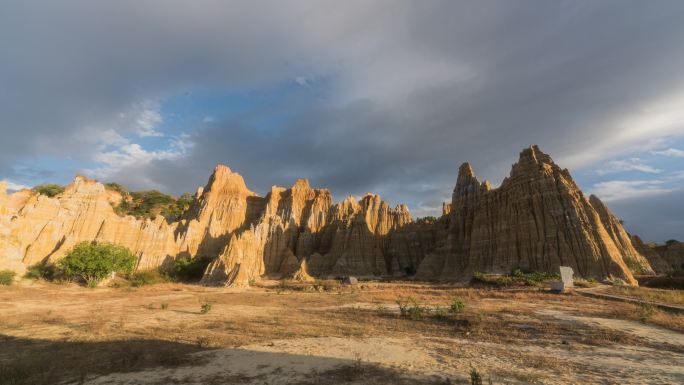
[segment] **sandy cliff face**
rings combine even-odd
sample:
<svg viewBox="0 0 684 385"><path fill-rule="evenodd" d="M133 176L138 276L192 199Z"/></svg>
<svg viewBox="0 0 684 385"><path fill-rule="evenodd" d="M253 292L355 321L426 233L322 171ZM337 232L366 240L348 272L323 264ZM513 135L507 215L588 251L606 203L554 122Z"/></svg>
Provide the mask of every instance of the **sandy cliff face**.
<svg viewBox="0 0 684 385"><path fill-rule="evenodd" d="M160 265L164 257L174 254L173 229L176 225L169 225L164 220L151 221L137 220L132 217L120 217L115 214L109 200L109 195L102 184L79 176L68 186L63 193L54 198L32 193L19 208L9 208L11 214L4 216L5 249L4 254L15 262L20 261L25 267L44 261L56 261L78 242L85 240L93 240L111 242L126 246L140 257L140 268L155 267Z"/></svg>
<svg viewBox="0 0 684 385"><path fill-rule="evenodd" d="M247 229L234 233L218 259L210 265L203 282L227 282L236 286L243 285L264 275L275 277L307 277L309 273L317 275L353 274L363 276L388 274L388 257L385 251L389 233L412 221L405 205L392 209L377 195L369 194L357 202L351 197L336 205L332 205L332 197L328 190L311 188L307 180L298 180L290 189L274 186L265 199L267 203L259 220Z"/></svg>
<svg viewBox="0 0 684 385"><path fill-rule="evenodd" d="M242 177L225 166L217 166L205 187L198 190L195 200L179 221L171 223L162 218L147 220L118 216L111 206L122 198L95 181L78 176L61 195L51 198L25 190L8 196L0 184L0 267L19 271L37 262L58 260L78 241L112 242L126 246L139 256L138 269L160 268L176 258L202 256L217 258L207 268L202 282L245 285L264 276L310 279L311 275L402 276L415 274L424 279L469 279L474 271L507 273L516 267L557 273L559 265L571 266L579 276L598 278L613 276L634 283L628 264L649 272L654 259L645 257L623 229L619 221L598 198L586 199L566 170L560 168L535 146L523 151L507 179L496 189L478 180L469 164L461 166L451 201L443 206L443 216L436 220L414 222L406 205L391 207L377 195L370 193L358 200L351 196L334 205L329 190L311 188L307 180L299 180L290 188L274 186L264 199L248 189ZM664 260L678 260L677 253L670 251Z"/></svg>
<svg viewBox="0 0 684 385"><path fill-rule="evenodd" d="M625 263L634 274L645 274L652 275L656 273L650 264L648 259L634 247L631 237L624 229L621 222L603 202L595 195L591 195L589 199L592 206L597 212L606 231L615 244Z"/></svg>
<svg viewBox="0 0 684 385"><path fill-rule="evenodd" d="M624 263L620 249L608 233L598 214L573 181L568 171L557 166L550 157L534 146L521 152L518 162L513 165L510 175L498 189L491 189L486 182L479 182L469 164L461 166L452 198L447 244L443 252L431 254L421 265L419 272L420 277L465 278L477 271L507 273L517 267L538 271L557 272L559 266L571 266L579 276L598 278L612 276L636 283L630 271Z"/></svg>

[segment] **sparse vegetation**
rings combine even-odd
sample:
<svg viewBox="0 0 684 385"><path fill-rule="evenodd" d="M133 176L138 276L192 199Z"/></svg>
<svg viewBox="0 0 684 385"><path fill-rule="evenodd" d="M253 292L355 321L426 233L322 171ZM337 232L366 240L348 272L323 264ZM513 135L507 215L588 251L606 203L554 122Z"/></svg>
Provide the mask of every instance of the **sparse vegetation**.
<svg viewBox="0 0 684 385"><path fill-rule="evenodd" d="M9 270L1 270L0 273L0 285L9 286L14 282L14 279L16 275L17 274L13 271Z"/></svg>
<svg viewBox="0 0 684 385"><path fill-rule="evenodd" d="M458 298L454 298L451 303L449 308L449 312L453 315L463 312L466 306L465 302L462 299Z"/></svg>
<svg viewBox="0 0 684 385"><path fill-rule="evenodd" d="M137 259L127 248L117 245L105 243L98 244L87 242L81 242L74 247L64 258L59 261L58 265L65 277L71 279L80 278L90 287L96 286L101 280L109 276L113 273L130 274L134 267Z"/></svg>
<svg viewBox="0 0 684 385"><path fill-rule="evenodd" d="M165 277L161 275L156 271L141 271L139 272L135 272L130 274L128 280L131 286L138 287L160 283L167 281Z"/></svg>
<svg viewBox="0 0 684 385"><path fill-rule="evenodd" d="M51 197L55 197L55 196L60 194L65 191L65 187L57 184L44 184L33 187L32 190L33 192Z"/></svg>
<svg viewBox="0 0 684 385"><path fill-rule="evenodd" d="M409 297L405 299L401 299L397 300L397 304L399 308L401 316L407 317L414 320L419 320L423 319L426 315L430 313L430 308L426 306L422 306L419 301L412 297Z"/></svg>
<svg viewBox="0 0 684 385"><path fill-rule="evenodd" d="M48 280L49 281L54 279L56 275L56 270L54 265L45 263L39 263L29 267L25 273L24 278L37 280L38 279Z"/></svg>
<svg viewBox="0 0 684 385"><path fill-rule="evenodd" d="M606 288L606 293L624 296L647 301L664 303L668 304L684 306L684 291L680 290L666 289L658 289L642 287L624 286L613 286Z"/></svg>
<svg viewBox="0 0 684 385"><path fill-rule="evenodd" d="M542 283L554 280L559 280L560 276L557 274L552 274L536 271L525 271L519 268L515 268L510 275L486 275L480 272L475 272L471 282L495 286L536 286Z"/></svg>
<svg viewBox="0 0 684 385"><path fill-rule="evenodd" d="M212 304L210 303L203 303L201 306L200 314L206 314L211 311L212 308Z"/></svg>
<svg viewBox="0 0 684 385"><path fill-rule="evenodd" d="M656 308L655 306L649 303L643 303L639 304L638 312L637 313L639 318L644 322L648 321L655 313L657 309Z"/></svg>
<svg viewBox="0 0 684 385"><path fill-rule="evenodd" d="M416 218L416 223L434 223L439 219L434 216L424 216L426 217L422 217Z"/></svg>
<svg viewBox="0 0 684 385"><path fill-rule="evenodd" d="M172 266L168 273L172 279L183 282L198 282L202 277L208 265L213 259L209 257L201 256L197 256L193 258L181 258L174 261Z"/></svg>
<svg viewBox="0 0 684 385"><path fill-rule="evenodd" d="M194 200L194 196L189 193L184 193L178 198L160 192L156 190L133 192L128 191L125 187L117 183L106 183L106 188L118 192L122 195L122 199L120 203L114 207L116 213L120 215L131 215L137 218L145 218L154 219L160 215L170 221L177 220L190 206Z"/></svg>
<svg viewBox="0 0 684 385"><path fill-rule="evenodd" d="M475 368L472 368L470 372L471 385L481 385L483 384L481 375L479 373Z"/></svg>
<svg viewBox="0 0 684 385"><path fill-rule="evenodd" d="M454 298L447 308L437 305L432 308L429 306L421 304L415 297L408 297L406 298L401 298L396 301L401 316L415 320L421 320L429 316L434 316L435 318L444 320L463 312L466 306L464 302L459 298ZM378 311L382 312L386 309L378 307Z"/></svg>
<svg viewBox="0 0 684 385"><path fill-rule="evenodd" d="M7 376L0 375L0 383L12 383L8 378L12 376L20 383L42 384L87 382L108 373L117 373L101 381L117 383L136 378L136 372L145 370L151 379L148 383L167 384L192 382L174 374L175 366L212 357L196 357L185 354L210 348L225 349L248 345L264 346L268 352L244 350L245 354L257 353L254 358L260 364L267 361L270 354L293 354L319 362L331 343L345 346L344 357L331 358L336 365L333 372L322 371L300 379L288 371L274 376L288 375L288 381L305 384L342 383L442 384L445 377L451 377L451 383L470 383L470 371L475 367L483 384L487 384L490 376L496 384L514 381L529 383L584 383L588 375L597 382L615 382L622 363L591 362L594 347L601 347L602 354L620 355L628 348L644 362L627 375L646 376L651 363L672 366L672 374L663 374L663 381L675 383L682 349L676 343L658 342L670 331L661 329L651 338L642 338L630 331L641 327L645 333L656 324L677 330L684 324L684 317L656 310L644 324L617 322L611 320L637 320L637 305L580 296L555 296L532 289L512 290L464 288L438 284L372 282L373 290L344 291L341 295L315 292L292 292L282 297L267 288L227 293L224 289L177 284L159 285L152 289L92 291L68 286L48 285L0 290L1 332L0 366L5 365ZM365 353L377 346L379 350L396 348L398 356L389 358L403 369L409 365L416 370L399 369L390 373L384 363L375 364L378 355L367 361ZM383 304L393 304L397 300L429 309L416 321L386 309ZM215 365L197 363L195 367L178 371L211 379ZM448 311L456 299L467 305L455 316ZM440 377L421 377L420 372L434 372L446 367L451 369ZM200 316L203 303L213 305L208 315ZM559 358L555 352L569 349L574 353ZM216 383L241 383L217 377ZM361 366L354 352L364 357ZM440 361L438 367L432 366L433 358ZM260 372L270 372L273 368L264 367ZM325 341L316 342L319 336L326 336ZM242 382L258 381L253 376ZM453 338L464 342L454 346ZM656 350L660 353L655 357L648 353ZM229 354L242 354L240 349Z"/></svg>

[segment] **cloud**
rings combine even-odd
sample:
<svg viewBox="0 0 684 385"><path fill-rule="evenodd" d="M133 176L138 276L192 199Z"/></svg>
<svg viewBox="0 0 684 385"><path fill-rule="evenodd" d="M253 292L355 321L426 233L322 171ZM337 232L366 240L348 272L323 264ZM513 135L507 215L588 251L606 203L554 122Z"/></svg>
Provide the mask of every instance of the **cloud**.
<svg viewBox="0 0 684 385"><path fill-rule="evenodd" d="M582 2L432 1L426 4L408 1L291 1L279 3L196 1L119 1L95 5L88 1L38 4L30 2L4 3L0 12L0 44L4 50L0 68L0 176L21 181L17 165L35 165L35 158L65 159L136 188L157 187L177 194L205 183L212 166L222 161L244 175L251 188L263 193L274 183L289 185L298 177L309 177L317 186L330 187L338 196L376 191L393 202L406 202L421 216L439 208L454 186L458 164L470 160L480 176L498 183L506 175L519 150L535 142L571 171L590 169L606 159L622 159L636 152L665 149L673 138L684 137L684 52L681 48L683 2L662 0L657 6L636 1L626 6L623 1ZM202 110L189 124L175 128L189 134L176 138L164 128L177 123L163 106L168 97L206 88L249 95L269 95L268 101L238 116ZM651 174L659 169L627 160L612 167ZM265 128L258 118L278 121ZM213 114L214 122L202 122L204 114ZM670 187L653 185L650 192ZM634 191L645 186L626 185Z"/></svg>
<svg viewBox="0 0 684 385"><path fill-rule="evenodd" d="M29 186L22 184L13 182L13 181L8 180L4 182L8 183L7 184L7 189L9 192L18 191L24 189L30 188Z"/></svg>
<svg viewBox="0 0 684 385"><path fill-rule="evenodd" d="M84 170L87 175L97 178L109 180L112 176L129 170L133 168L143 168L148 164L160 161L174 161L182 159L193 146L193 143L188 141L187 135L183 135L173 140L167 148L163 150L151 151L145 150L139 143L125 143L110 151L104 151L95 155L95 159L101 166L97 168ZM137 181L133 184L137 187L146 188L152 186L159 188L165 187L146 175L137 174L123 179Z"/></svg>
<svg viewBox="0 0 684 385"><path fill-rule="evenodd" d="M629 199L650 197L673 192L676 189L665 186L663 180L635 180L629 181L615 180L613 181L600 182L593 186L592 190L592 194L596 195L604 201L609 202L620 200Z"/></svg>
<svg viewBox="0 0 684 385"><path fill-rule="evenodd" d="M155 130L156 127L163 122L162 114L158 111L159 107L158 103L148 101L141 104L135 118L136 133L141 137L162 137L164 134Z"/></svg>
<svg viewBox="0 0 684 385"><path fill-rule="evenodd" d="M660 174L663 170L648 165L643 163L639 158L632 158L628 160L612 160L608 162L604 167L596 170L597 175L604 175L617 172L636 171L645 173Z"/></svg>
<svg viewBox="0 0 684 385"><path fill-rule="evenodd" d="M684 207L681 203L681 198L684 194L684 189L679 188L667 193L659 194L655 197L651 196L617 200L610 203L611 210L617 213L624 222L625 227L630 233L639 235L644 241L663 242L669 239L684 240Z"/></svg>
<svg viewBox="0 0 684 385"><path fill-rule="evenodd" d="M678 158L684 158L684 150L675 149L673 148L669 148L669 149L658 151L652 151L653 154L662 156Z"/></svg>

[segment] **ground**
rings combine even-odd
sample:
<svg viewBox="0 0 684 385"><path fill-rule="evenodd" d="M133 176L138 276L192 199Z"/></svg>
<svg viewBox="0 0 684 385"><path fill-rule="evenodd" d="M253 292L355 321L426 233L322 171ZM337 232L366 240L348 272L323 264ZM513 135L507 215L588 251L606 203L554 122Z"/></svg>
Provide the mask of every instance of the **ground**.
<svg viewBox="0 0 684 385"><path fill-rule="evenodd" d="M652 307L586 297L578 294L554 294L539 288L496 289L490 288L461 288L447 285L367 282L347 288L332 284L263 286L243 289L217 288L165 283L137 288L86 288L71 284L54 284L37 281L27 281L0 289L0 384L53 384L57 383L124 384L470 384L473 369L488 383L499 384L679 384L684 383L684 315L670 314ZM451 313L447 310L457 297L466 305L464 311ZM397 303L414 308L402 317Z"/></svg>

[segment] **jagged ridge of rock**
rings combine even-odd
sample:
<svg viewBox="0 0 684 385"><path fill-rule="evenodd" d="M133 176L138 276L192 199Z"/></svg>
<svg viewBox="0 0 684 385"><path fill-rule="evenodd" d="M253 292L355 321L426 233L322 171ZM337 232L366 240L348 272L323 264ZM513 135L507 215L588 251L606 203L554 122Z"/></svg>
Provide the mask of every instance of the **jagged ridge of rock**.
<svg viewBox="0 0 684 385"><path fill-rule="evenodd" d="M498 189L491 189L487 181L479 183L469 163L461 166L452 198L447 242L444 250L430 254L421 265L418 273L419 277L466 278L476 272L508 273L515 268L552 272L557 272L559 266L570 266L582 277L600 279L611 276L636 284L631 272L623 260L623 253L608 233L599 215L574 182L568 171L557 166L549 156L534 146L522 151L518 162L513 165L510 175Z"/></svg>
<svg viewBox="0 0 684 385"><path fill-rule="evenodd" d="M165 219L147 220L118 216L111 207L119 198L99 183L78 176L61 195L51 198L26 190L7 196L4 185L0 185L0 267L19 271L38 262L59 260L75 243L86 240L118 243L131 249L139 257L138 270L159 268L176 258L206 256L215 258L204 274L203 283L241 286L263 277L308 279L312 276L345 275L368 276L403 276L415 274L424 279L469 279L475 271L507 273L516 268L553 272L561 265L572 266L578 276L601 279L610 276L636 283L627 265L638 266L641 272L651 272L652 259L636 248L619 221L598 198L586 199L566 170L561 169L534 145L523 151L508 177L498 189L492 189L488 182L479 182L469 164L461 166L451 202L443 205L443 217L436 220L414 222L405 204L392 208L377 195L368 193L359 200L349 197L334 205L329 190L311 188L306 180L298 180L291 188L273 187L263 199L248 189L242 177L225 166L218 165L205 187L198 190L195 200L179 221L169 223Z"/></svg>
<svg viewBox="0 0 684 385"><path fill-rule="evenodd" d="M665 245L662 245L655 247L656 252L658 252L667 263L675 270L684 270L684 242L672 241L673 242L668 241Z"/></svg>
<svg viewBox="0 0 684 385"><path fill-rule="evenodd" d="M665 274L669 273L673 271L673 267L657 252L655 248L645 244L639 236L633 235L631 237L631 241L635 249L648 260L649 263L656 274Z"/></svg>

